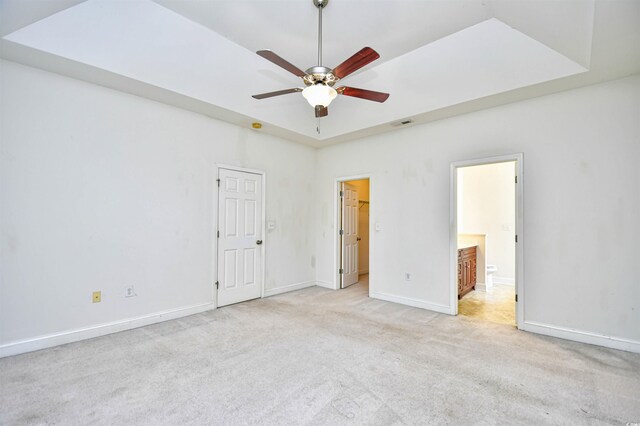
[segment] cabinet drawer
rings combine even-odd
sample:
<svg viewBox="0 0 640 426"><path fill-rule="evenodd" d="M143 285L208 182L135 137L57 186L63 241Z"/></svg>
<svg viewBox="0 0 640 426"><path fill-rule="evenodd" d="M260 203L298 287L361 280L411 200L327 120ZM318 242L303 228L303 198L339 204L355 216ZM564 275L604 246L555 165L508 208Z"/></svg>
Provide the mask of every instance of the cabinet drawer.
<svg viewBox="0 0 640 426"><path fill-rule="evenodd" d="M477 249L477 245L472 247L465 248L461 249L458 249L458 257L471 256L476 256Z"/></svg>

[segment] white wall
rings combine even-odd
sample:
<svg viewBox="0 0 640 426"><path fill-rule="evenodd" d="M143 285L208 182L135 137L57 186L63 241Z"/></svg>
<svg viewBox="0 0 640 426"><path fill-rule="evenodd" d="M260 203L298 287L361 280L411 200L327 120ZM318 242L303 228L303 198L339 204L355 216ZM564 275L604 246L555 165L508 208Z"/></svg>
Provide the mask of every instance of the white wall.
<svg viewBox="0 0 640 426"><path fill-rule="evenodd" d="M266 217L277 222L277 228L266 235L266 289L276 289L293 284L312 285L316 276L313 267L314 235L310 234L314 186L315 150L176 108L10 62L1 61L0 77L2 98L0 104L0 350L16 342L183 308L206 309L213 300L213 251L215 163L224 163L266 171ZM102 290L102 303L91 304L91 291ZM126 285L134 285L138 297L124 298Z"/></svg>
<svg viewBox="0 0 640 426"><path fill-rule="evenodd" d="M496 265L498 269L493 278L495 282L510 284L514 284L515 278L515 162L510 162L459 168L458 173L458 234L486 234L486 263ZM479 271L478 276L482 275L484 271Z"/></svg>
<svg viewBox="0 0 640 426"><path fill-rule="evenodd" d="M640 232L640 172L636 164L640 155L640 76L633 77L491 109L323 149L318 151L162 104L2 60L0 72L0 355L15 342L121 321L125 328L130 319L183 308L209 307L213 296L214 164L223 162L267 171L267 220L276 220L277 228L266 235L266 285L269 290L292 285L335 280L335 177L371 173L372 220L384 228L371 235L371 288L377 297L449 312L449 165L454 161L524 151L526 322L640 341L640 295L635 262ZM124 299L124 287L135 284L138 297ZM92 290L103 290L103 303L90 303ZM413 280L404 281L404 272L412 272Z"/></svg>
<svg viewBox="0 0 640 426"><path fill-rule="evenodd" d="M640 237L640 167L640 75L494 108L319 150L317 168L317 268L319 281L334 282L333 186L335 177L372 173L372 220L384 228L371 236L372 257L370 270L371 290L374 296L448 312L450 304L449 181L451 162L519 152L524 152L524 226L525 322L543 327L550 333L567 329L632 340L640 349L640 295L636 262ZM404 281L404 272L412 272L413 281Z"/></svg>

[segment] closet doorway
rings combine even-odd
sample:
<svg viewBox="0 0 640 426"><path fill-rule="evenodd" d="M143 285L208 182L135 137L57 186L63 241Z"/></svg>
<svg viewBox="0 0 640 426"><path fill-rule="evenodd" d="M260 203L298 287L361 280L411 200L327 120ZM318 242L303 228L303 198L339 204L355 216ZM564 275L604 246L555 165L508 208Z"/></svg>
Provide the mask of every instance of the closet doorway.
<svg viewBox="0 0 640 426"><path fill-rule="evenodd" d="M344 289L356 285L368 295L369 291L369 271L370 249L371 243L370 238L371 224L370 219L371 204L370 177L363 177L339 179L337 183L337 191L336 202L337 206L336 227L336 249L337 255L336 260L337 266L336 289Z"/></svg>

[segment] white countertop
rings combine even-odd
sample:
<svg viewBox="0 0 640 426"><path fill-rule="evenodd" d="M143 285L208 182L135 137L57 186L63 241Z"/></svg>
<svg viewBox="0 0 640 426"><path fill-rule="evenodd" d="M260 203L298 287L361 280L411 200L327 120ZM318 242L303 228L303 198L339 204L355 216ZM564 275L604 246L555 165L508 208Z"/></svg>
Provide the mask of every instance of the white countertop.
<svg viewBox="0 0 640 426"><path fill-rule="evenodd" d="M465 243L458 245L457 249L463 249L471 247L477 247L478 245L474 243Z"/></svg>

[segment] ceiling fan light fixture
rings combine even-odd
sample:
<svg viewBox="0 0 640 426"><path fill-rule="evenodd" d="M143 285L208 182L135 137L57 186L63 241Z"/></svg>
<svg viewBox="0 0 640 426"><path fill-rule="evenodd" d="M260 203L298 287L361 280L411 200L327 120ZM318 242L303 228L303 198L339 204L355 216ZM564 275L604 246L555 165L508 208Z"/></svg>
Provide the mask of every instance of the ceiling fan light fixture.
<svg viewBox="0 0 640 426"><path fill-rule="evenodd" d="M308 86L302 90L302 94L304 97L312 107L320 106L327 107L337 95L336 90L331 87L323 83L319 83Z"/></svg>

